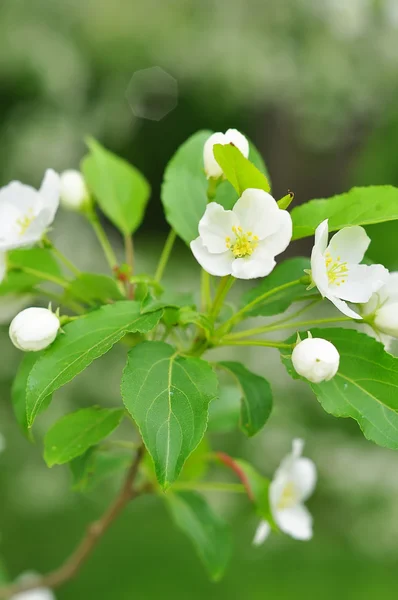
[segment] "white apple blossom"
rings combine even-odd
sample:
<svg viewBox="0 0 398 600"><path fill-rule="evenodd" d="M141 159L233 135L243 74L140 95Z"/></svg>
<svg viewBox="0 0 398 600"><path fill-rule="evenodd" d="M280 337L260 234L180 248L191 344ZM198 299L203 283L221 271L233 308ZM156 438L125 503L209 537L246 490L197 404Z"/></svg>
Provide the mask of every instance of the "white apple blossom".
<svg viewBox="0 0 398 600"><path fill-rule="evenodd" d="M304 445L303 439L294 439L292 446L292 451L280 464L269 487L269 499L272 516L279 529L295 539L304 541L312 538L312 517L304 503L312 494L315 488L317 476L315 464L312 460L301 456ZM257 528L253 543L259 545L264 542L271 530L270 524L266 521L262 521Z"/></svg>
<svg viewBox="0 0 398 600"><path fill-rule="evenodd" d="M66 170L60 175L61 191L61 204L66 208L70 210L79 210L89 203L89 193L84 179L80 171L74 170Z"/></svg>
<svg viewBox="0 0 398 600"><path fill-rule="evenodd" d="M388 271L381 265L364 265L360 264L370 243L370 239L363 228L359 226L346 227L337 232L328 243L328 222L326 218L317 228L315 234L315 244L312 251L311 260L311 271L312 279L322 296L330 300L343 314L354 319L361 319L362 317L349 307L347 302L356 303L366 303L384 284L388 277Z"/></svg>
<svg viewBox="0 0 398 600"><path fill-rule="evenodd" d="M213 149L214 145L219 144L224 145L231 144L238 148L243 155L248 159L249 151L249 144L245 136L235 129L228 129L225 134L220 132L217 132L211 135L204 144L203 156L204 162L204 168L207 178L218 178L223 176L223 172L220 166L214 156Z"/></svg>
<svg viewBox="0 0 398 600"><path fill-rule="evenodd" d="M51 169L47 169L42 184L38 191L32 187L15 181L0 189L0 252L20 247L31 245L41 240L46 231L53 221L59 204L60 184L59 176Z"/></svg>
<svg viewBox="0 0 398 600"><path fill-rule="evenodd" d="M338 370L339 366L340 356L335 346L330 342L324 339L308 337L308 338L299 342L295 347L292 354L292 361L294 368L298 374L304 377L313 383L319 383L323 381L328 381L334 377Z"/></svg>
<svg viewBox="0 0 398 600"><path fill-rule="evenodd" d="M394 272L389 274L387 281L371 298L367 303L361 305L361 314L365 317L370 317L372 324L377 331L392 337L398 338L398 272Z"/></svg>
<svg viewBox="0 0 398 600"><path fill-rule="evenodd" d="M292 237L292 223L290 215L287 211L281 210L273 197L265 191L258 189L246 189L235 205L232 210L226 210L220 205L213 202L208 204L204 215L199 223L199 237L191 242L191 248L195 257L204 270L213 275L218 276L232 275L237 278L244 279L263 277L269 274L276 265L274 258L286 249Z"/></svg>
<svg viewBox="0 0 398 600"><path fill-rule="evenodd" d="M9 600L56 600L55 596L51 589L43 587L44 588L39 588L25 591L14 595ZM22 574L17 580L18 582L27 583L36 581L38 577L37 573L32 572L28 572Z"/></svg>
<svg viewBox="0 0 398 600"><path fill-rule="evenodd" d="M60 322L58 316L49 309L33 307L30 307L18 313L11 323L9 330L9 335L12 342L18 349L25 351L39 351L50 345L56 337L60 327Z"/></svg>

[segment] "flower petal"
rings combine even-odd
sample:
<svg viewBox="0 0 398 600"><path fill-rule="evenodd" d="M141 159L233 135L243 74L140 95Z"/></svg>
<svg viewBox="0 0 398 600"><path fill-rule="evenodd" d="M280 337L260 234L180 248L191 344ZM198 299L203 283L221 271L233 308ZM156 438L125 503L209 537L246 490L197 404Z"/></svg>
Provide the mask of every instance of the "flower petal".
<svg viewBox="0 0 398 600"><path fill-rule="evenodd" d="M203 244L202 240L199 236L196 240L192 241L190 245L192 251L196 259L205 271L215 276L223 276L231 274L232 269L233 257L230 251L227 251L221 254L212 254L207 250Z"/></svg>
<svg viewBox="0 0 398 600"><path fill-rule="evenodd" d="M279 218L279 227L277 231L264 239L265 240L260 241L255 251L255 254L261 253L265 256L275 257L284 251L288 246L292 237L292 220L290 214L284 210L279 210L278 220Z"/></svg>
<svg viewBox="0 0 398 600"><path fill-rule="evenodd" d="M247 188L243 193L233 208L233 212L238 216L240 224L244 233L251 232L261 240L278 231L280 223L279 216L280 210L274 198L269 194L263 190L251 188Z"/></svg>
<svg viewBox="0 0 398 600"><path fill-rule="evenodd" d="M205 142L203 152L204 168L207 178L213 177L218 178L222 176L223 172L221 168L214 157L213 148L214 144L220 144L224 145L226 142L224 134L220 132L216 132L209 137Z"/></svg>
<svg viewBox="0 0 398 600"><path fill-rule="evenodd" d="M47 209L48 219L46 226L49 226L53 221L59 205L61 184L59 175L52 169L47 169L44 176L39 192L39 193L43 200L45 209Z"/></svg>
<svg viewBox="0 0 398 600"><path fill-rule="evenodd" d="M312 250L311 257L311 276L314 283L319 291L323 297L327 297L329 292L329 283L326 264L324 256L317 245L315 245Z"/></svg>
<svg viewBox="0 0 398 600"><path fill-rule="evenodd" d="M268 537L271 531L271 527L269 523L267 521L263 520L264 521L261 521L256 530L253 541L253 545L258 546L262 544Z"/></svg>
<svg viewBox="0 0 398 600"><path fill-rule="evenodd" d="M354 264L358 264L362 261L366 251L371 241L363 227L357 226L350 227L345 227L332 236L328 249L333 259L343 262Z"/></svg>
<svg viewBox="0 0 398 600"><path fill-rule="evenodd" d="M388 279L388 270L381 265L350 265L345 282L338 285L335 283L329 285L329 289L333 294L341 299L354 303L364 303L368 302L374 292L381 288Z"/></svg>
<svg viewBox="0 0 398 600"><path fill-rule="evenodd" d="M295 539L305 541L311 539L313 534L312 525L313 520L311 515L304 505L299 504L294 507L281 510L276 512L274 516L277 524L282 531Z"/></svg>
<svg viewBox="0 0 398 600"><path fill-rule="evenodd" d="M247 138L241 133L235 129L228 129L225 134L225 139L224 144L231 143L238 148L243 155L248 159L249 153L249 144Z"/></svg>
<svg viewBox="0 0 398 600"><path fill-rule="evenodd" d="M357 313L348 306L346 302L330 294L326 296L328 300L330 300L336 307L341 312L345 315L349 317L354 319L361 320L362 316Z"/></svg>
<svg viewBox="0 0 398 600"><path fill-rule="evenodd" d="M16 210L23 214L29 212L33 215L37 214L38 210L44 205L38 193L33 187L24 184L18 181L14 181L0 189L0 205L3 205L8 208L11 204L15 211Z"/></svg>
<svg viewBox="0 0 398 600"><path fill-rule="evenodd" d="M295 460L291 469L291 477L296 489L300 492L300 502L302 502L309 498L315 489L317 478L317 472L315 464L310 458L300 458Z"/></svg>
<svg viewBox="0 0 398 600"><path fill-rule="evenodd" d="M238 217L230 210L226 210L219 204L213 202L208 205L204 214L199 223L199 233L204 246L212 253L223 253L227 250L226 241L227 237L234 239L233 227L239 225Z"/></svg>
<svg viewBox="0 0 398 600"><path fill-rule="evenodd" d="M324 253L327 247L328 243L328 218L318 225L315 232L315 240L314 247L316 247L320 253Z"/></svg>
<svg viewBox="0 0 398 600"><path fill-rule="evenodd" d="M264 277L272 271L276 265L275 261L272 256L258 254L258 247L254 252L252 256L233 260L232 267L232 275L239 279L251 279Z"/></svg>

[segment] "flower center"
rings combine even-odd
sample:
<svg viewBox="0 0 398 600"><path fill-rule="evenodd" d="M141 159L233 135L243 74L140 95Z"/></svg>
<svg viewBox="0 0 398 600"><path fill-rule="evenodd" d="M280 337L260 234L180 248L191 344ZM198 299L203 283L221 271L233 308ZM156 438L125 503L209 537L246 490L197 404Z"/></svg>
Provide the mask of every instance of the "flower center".
<svg viewBox="0 0 398 600"><path fill-rule="evenodd" d="M254 235L251 231L244 233L241 227L233 226L232 231L234 235L234 239L228 236L225 239L226 247L232 251L234 258L243 258L247 256L251 256L258 244L258 236Z"/></svg>
<svg viewBox="0 0 398 600"><path fill-rule="evenodd" d="M338 286L345 283L348 273L348 267L347 262L342 262L339 256L335 261L332 257L328 251L325 255L325 260L327 271L328 279L330 284L335 284Z"/></svg>
<svg viewBox="0 0 398 600"><path fill-rule="evenodd" d="M277 507L280 510L290 508L296 505L298 500L297 495L296 489L293 482L288 482L285 486L278 502Z"/></svg>
<svg viewBox="0 0 398 600"><path fill-rule="evenodd" d="M35 217L34 218L33 209L31 208L29 209L28 209L27 213L18 219L16 223L19 228L19 236L23 236L26 232L30 225L33 221Z"/></svg>

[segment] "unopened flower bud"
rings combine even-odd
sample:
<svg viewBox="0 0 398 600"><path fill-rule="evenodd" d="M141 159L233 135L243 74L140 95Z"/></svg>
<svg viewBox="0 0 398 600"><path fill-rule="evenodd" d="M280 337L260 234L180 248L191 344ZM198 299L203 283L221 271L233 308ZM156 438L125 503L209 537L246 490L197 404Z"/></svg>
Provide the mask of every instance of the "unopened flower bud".
<svg viewBox="0 0 398 600"><path fill-rule="evenodd" d="M393 303L387 303L383 305L377 310L375 315L374 324L377 328L381 332L396 338L398 338L398 302Z"/></svg>
<svg viewBox="0 0 398 600"><path fill-rule="evenodd" d="M339 367L340 356L335 346L330 342L321 338L312 338L310 337L298 343L294 349L292 355L292 363L297 373L313 383L319 383L323 381L327 381L334 377Z"/></svg>
<svg viewBox="0 0 398 600"><path fill-rule="evenodd" d="M64 207L70 210L80 210L88 204L90 200L90 196L84 179L81 173L76 170L66 170L60 175L61 187L61 202Z"/></svg>
<svg viewBox="0 0 398 600"><path fill-rule="evenodd" d="M245 136L235 129L230 129L225 133L217 132L211 135L207 140L204 145L203 157L204 161L204 168L207 178L218 178L223 176L223 172L220 166L214 156L213 149L214 145L218 144L223 145L232 144L247 158L249 154L249 143Z"/></svg>
<svg viewBox="0 0 398 600"><path fill-rule="evenodd" d="M57 315L50 310L44 308L30 307L20 312L12 321L9 330L10 339L17 348L24 351L39 351L50 345L56 337L60 327L60 321Z"/></svg>

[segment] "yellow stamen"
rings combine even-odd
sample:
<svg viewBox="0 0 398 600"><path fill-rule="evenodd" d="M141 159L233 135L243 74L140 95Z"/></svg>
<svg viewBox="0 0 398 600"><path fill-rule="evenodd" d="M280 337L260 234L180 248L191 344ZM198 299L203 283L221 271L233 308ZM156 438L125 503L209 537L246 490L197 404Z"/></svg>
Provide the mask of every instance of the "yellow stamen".
<svg viewBox="0 0 398 600"><path fill-rule="evenodd" d="M332 258L329 252L325 252L325 262L327 270L328 278L330 284L335 284L338 286L346 282L346 277L348 273L348 267L347 262L340 262L341 258L339 255L336 260Z"/></svg>
<svg viewBox="0 0 398 600"><path fill-rule="evenodd" d="M28 209L27 213L22 217L21 217L17 220L17 224L19 227L19 236L23 236L24 235L34 219L33 211L32 209Z"/></svg>
<svg viewBox="0 0 398 600"><path fill-rule="evenodd" d="M277 505L277 508L280 510L286 509L296 505L298 500L297 496L297 492L293 482L287 483L282 492L281 496Z"/></svg>
<svg viewBox="0 0 398 600"><path fill-rule="evenodd" d="M227 236L225 239L227 249L231 249L232 252L235 258L243 258L247 256L251 256L258 244L258 236L254 235L251 231L243 233L242 227L238 226L233 226L232 230L234 234L234 241L231 241L231 237Z"/></svg>

